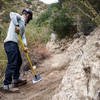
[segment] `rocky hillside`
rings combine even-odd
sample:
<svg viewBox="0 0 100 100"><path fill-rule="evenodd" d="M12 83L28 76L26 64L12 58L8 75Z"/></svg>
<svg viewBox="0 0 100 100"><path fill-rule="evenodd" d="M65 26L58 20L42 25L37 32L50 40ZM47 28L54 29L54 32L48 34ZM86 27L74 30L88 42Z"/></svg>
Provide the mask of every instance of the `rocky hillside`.
<svg viewBox="0 0 100 100"><path fill-rule="evenodd" d="M95 29L91 34L90 36L86 37L83 36L79 39L75 39L73 43L69 46L66 52L66 62L70 63L66 65L66 71L61 83L56 91L55 95L52 98L52 100L100 100L100 29Z"/></svg>
<svg viewBox="0 0 100 100"><path fill-rule="evenodd" d="M44 11L47 7L47 5L42 2L38 0L16 0L18 1L10 0L12 1L8 0L10 1L5 0L1 0L0 2L2 5L0 8L0 12L1 10L0 15L0 22L3 22L4 23L6 19L6 22L9 22L7 21L9 16L9 12L14 11L20 13L21 13L23 9L28 8L29 8L34 12L34 16L37 16Z"/></svg>
<svg viewBox="0 0 100 100"><path fill-rule="evenodd" d="M21 74L21 77L27 79L28 83L27 85L20 87L19 86L20 92L18 93L6 94L1 91L0 92L0 100L100 100L100 28L96 28L90 35L86 36L83 35L83 33L80 37L73 39L65 38L60 41L56 41L55 39L55 35L51 40L51 41L47 43L46 48L42 48L37 49L39 46L41 41L39 42L37 47L36 48L36 53L34 50L33 43L36 42L32 40L35 36L34 34L41 32L46 33L46 28L40 29L40 27L37 28L34 24L34 27L32 22L26 31L26 33L31 33L29 38L27 38L28 40L29 45L31 45L31 47L29 56L30 56L32 62L34 62L38 56L38 50L41 55L43 56L38 60L42 60L40 62L36 61L37 65L36 71L42 77L42 81L36 84L33 84L32 81L33 75L31 70L28 70ZM0 0L2 1L7 1L3 5L6 5L1 7L0 20L1 24L3 22L2 26L3 28L3 24L10 20L6 19L10 11L15 11L21 13L22 9L27 8L31 8L34 13L35 18L47 8L47 5L44 4L38 0L17 0L16 2L12 0L12 2L9 0L9 2L8 3L7 0ZM24 60L24 65L28 66L28 60L27 62L25 58ZM7 58L3 58L4 54L4 53L1 52L0 57L1 55L1 58L5 59ZM4 51L2 48L3 48L3 44L4 43L0 44L2 51ZM46 54L46 52L48 57L44 59L40 59L46 57L43 55ZM44 34L42 34L38 40L40 40ZM3 67L0 64L1 68L1 72ZM38 33L36 37L39 37ZM9 5L13 7L9 7L9 6ZM23 56L25 56L24 53ZM3 61L0 62L3 63ZM42 30L44 31L39 31Z"/></svg>
<svg viewBox="0 0 100 100"><path fill-rule="evenodd" d="M29 8L33 10L31 11L35 12L33 13L37 15L42 13L46 8L47 10L47 5L42 2L39 0L23 0L25 6L22 8Z"/></svg>

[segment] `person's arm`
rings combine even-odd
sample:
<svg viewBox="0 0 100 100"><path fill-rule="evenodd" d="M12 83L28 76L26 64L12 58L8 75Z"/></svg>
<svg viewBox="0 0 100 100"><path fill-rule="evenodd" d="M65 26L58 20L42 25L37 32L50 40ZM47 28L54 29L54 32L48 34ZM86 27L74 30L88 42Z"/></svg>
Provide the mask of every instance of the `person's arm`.
<svg viewBox="0 0 100 100"><path fill-rule="evenodd" d="M22 18L21 17L18 13L10 12L10 18L14 25L18 25L18 21Z"/></svg>
<svg viewBox="0 0 100 100"><path fill-rule="evenodd" d="M22 37L22 40L25 47L27 47L27 43L25 35L25 32Z"/></svg>
<svg viewBox="0 0 100 100"><path fill-rule="evenodd" d="M25 32L22 37L22 40L25 47L24 52L28 52L27 41L26 42Z"/></svg>

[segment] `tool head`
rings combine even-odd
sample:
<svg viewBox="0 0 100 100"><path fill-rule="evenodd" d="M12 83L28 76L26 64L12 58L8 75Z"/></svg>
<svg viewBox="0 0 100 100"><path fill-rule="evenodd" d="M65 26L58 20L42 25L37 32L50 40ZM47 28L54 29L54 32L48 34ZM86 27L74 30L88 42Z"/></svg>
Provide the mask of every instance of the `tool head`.
<svg viewBox="0 0 100 100"><path fill-rule="evenodd" d="M32 81L34 83L36 83L42 80L40 76L35 76Z"/></svg>

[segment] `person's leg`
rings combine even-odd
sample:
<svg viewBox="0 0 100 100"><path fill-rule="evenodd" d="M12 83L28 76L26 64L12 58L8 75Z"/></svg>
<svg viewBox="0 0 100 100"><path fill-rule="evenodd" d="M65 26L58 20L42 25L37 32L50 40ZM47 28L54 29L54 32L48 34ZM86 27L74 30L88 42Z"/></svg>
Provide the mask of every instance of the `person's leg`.
<svg viewBox="0 0 100 100"><path fill-rule="evenodd" d="M18 46L17 49L17 56L18 54L17 65L16 70L15 70L13 78L14 80L18 80L20 75L20 68L22 64L22 60L20 52Z"/></svg>
<svg viewBox="0 0 100 100"><path fill-rule="evenodd" d="M12 80L12 76L14 73L17 66L16 67L17 63L17 60L18 58L16 50L16 43L11 42L9 43L5 43L4 46L5 50L7 54L8 62L5 74L4 85L7 85L11 84Z"/></svg>
<svg viewBox="0 0 100 100"><path fill-rule="evenodd" d="M17 53L18 57L17 62L17 66L15 71L13 75L13 81L14 87L16 87L24 85L27 83L27 80L23 80L19 78L20 76L20 68L22 64L22 60L20 52L18 46L17 47Z"/></svg>

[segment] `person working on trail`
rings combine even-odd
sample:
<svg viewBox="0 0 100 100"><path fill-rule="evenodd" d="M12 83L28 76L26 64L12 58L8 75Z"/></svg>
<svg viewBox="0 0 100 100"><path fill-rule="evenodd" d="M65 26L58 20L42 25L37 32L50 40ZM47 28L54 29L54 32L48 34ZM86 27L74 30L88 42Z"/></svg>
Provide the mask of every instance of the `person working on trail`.
<svg viewBox="0 0 100 100"><path fill-rule="evenodd" d="M28 24L31 19L32 21L32 15L33 15L31 10L29 9L24 9L22 12L22 16L17 13L11 12L10 14L10 18L11 20L10 25L8 31L8 33L6 39L4 41L4 45L5 51L7 55L8 61L7 67L5 72L5 76L3 89L6 90L11 91L13 88L12 84L14 84L14 86L17 86L26 84L27 82L28 81L24 80L19 79L20 75L20 68L22 64L22 60L18 45L18 40L19 42L18 35L16 34L20 34L21 37L24 45L26 48L25 52L27 52L27 45L26 38L24 32L25 32L25 28L26 24Z"/></svg>

